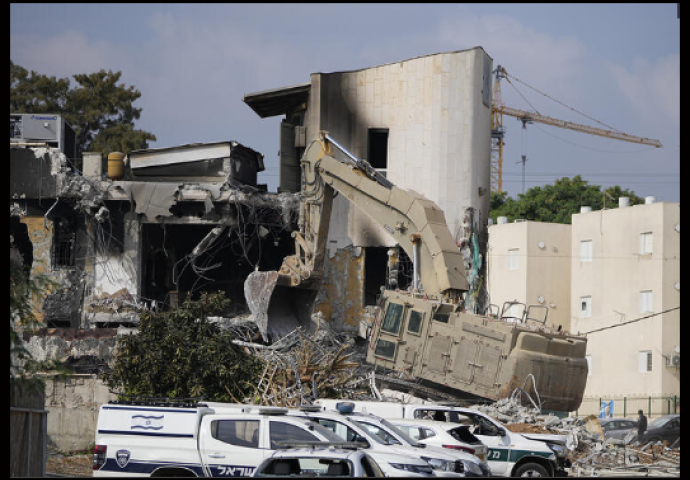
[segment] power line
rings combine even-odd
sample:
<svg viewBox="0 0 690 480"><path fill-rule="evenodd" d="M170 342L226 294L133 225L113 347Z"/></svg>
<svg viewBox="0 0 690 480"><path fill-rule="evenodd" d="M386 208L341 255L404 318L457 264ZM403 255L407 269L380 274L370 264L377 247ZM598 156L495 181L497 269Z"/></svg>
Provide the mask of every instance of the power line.
<svg viewBox="0 0 690 480"><path fill-rule="evenodd" d="M598 184L599 183L610 185L619 185L622 187L629 185L640 185L663 184L676 185L680 183L680 179L673 181L624 181L625 185L620 185L622 182L615 180L598 180ZM525 183L535 184L540 185L545 184L549 184L548 180L525 180ZM503 180L503 183L523 183L523 180Z"/></svg>
<svg viewBox="0 0 690 480"><path fill-rule="evenodd" d="M585 117L597 123L610 129L619 132L621 131L596 119L566 104L531 86L512 75L506 74L506 78L510 77L536 92L568 109Z"/></svg>
<svg viewBox="0 0 690 480"><path fill-rule="evenodd" d="M679 310L680 306L675 307L659 312L655 313L618 324L600 328L588 332L584 332L585 335L615 328L638 322L643 320L667 313L672 311Z"/></svg>

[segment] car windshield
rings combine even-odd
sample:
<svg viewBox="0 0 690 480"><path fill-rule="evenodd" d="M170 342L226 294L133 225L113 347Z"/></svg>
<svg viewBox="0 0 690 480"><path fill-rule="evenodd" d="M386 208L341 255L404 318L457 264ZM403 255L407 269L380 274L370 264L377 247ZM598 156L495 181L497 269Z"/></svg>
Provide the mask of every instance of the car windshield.
<svg viewBox="0 0 690 480"><path fill-rule="evenodd" d="M388 445L397 444L417 445L417 442L391 423L384 419L378 419L369 421L362 419L357 420L359 421L351 420L361 426Z"/></svg>
<svg viewBox="0 0 690 480"><path fill-rule="evenodd" d="M402 430L385 419L380 419L379 423L387 429L391 433L397 437L397 438L405 443L412 445L416 445L418 443Z"/></svg>
<svg viewBox="0 0 690 480"><path fill-rule="evenodd" d="M317 432L327 439L327 441L332 442L343 442L343 439L335 433L329 429L313 421L313 431Z"/></svg>

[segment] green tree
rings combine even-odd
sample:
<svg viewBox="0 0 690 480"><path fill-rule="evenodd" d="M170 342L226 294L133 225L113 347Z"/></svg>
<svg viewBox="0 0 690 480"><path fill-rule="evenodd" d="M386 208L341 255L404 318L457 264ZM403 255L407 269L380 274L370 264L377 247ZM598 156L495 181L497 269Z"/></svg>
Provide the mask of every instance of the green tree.
<svg viewBox="0 0 690 480"><path fill-rule="evenodd" d="M202 397L210 401L237 401L251 394L264 364L255 357L245 354L239 347L232 343L233 335L220 329L218 325L209 321L209 316L226 308L230 301L222 292L208 294L203 293L198 300L188 300L181 307L165 312L145 312L141 314L138 333L122 337L118 344L118 352L112 371L104 375L104 379L111 388L120 388L124 395L169 398L191 398Z"/></svg>
<svg viewBox="0 0 690 480"><path fill-rule="evenodd" d="M578 175L572 178L565 178L557 179L553 185L538 186L529 189L523 194L518 194L517 200L507 196L507 192L493 192L491 196L489 217L494 218L505 215L511 222L517 219L521 219L555 223L570 224L572 214L579 213L581 206L589 206L596 210L602 209L605 203L607 208L617 208L619 197L630 197L632 205L643 203L643 199L635 195L633 191L616 186L602 190L600 186L590 185Z"/></svg>
<svg viewBox="0 0 690 480"><path fill-rule="evenodd" d="M33 71L29 72L21 66L14 64L10 59L10 113L64 113L69 89L69 80L42 75Z"/></svg>
<svg viewBox="0 0 690 480"><path fill-rule="evenodd" d="M157 140L152 133L135 128L134 122L140 118L141 110L132 104L141 97L141 93L133 87L119 84L122 73L102 70L95 73L73 75L77 85L72 89L68 78L59 79L32 71L30 72L10 60L10 113L51 113L63 115L66 121L75 129L78 158L85 151L98 151L105 154L115 151L129 152L134 149L148 148L148 142Z"/></svg>

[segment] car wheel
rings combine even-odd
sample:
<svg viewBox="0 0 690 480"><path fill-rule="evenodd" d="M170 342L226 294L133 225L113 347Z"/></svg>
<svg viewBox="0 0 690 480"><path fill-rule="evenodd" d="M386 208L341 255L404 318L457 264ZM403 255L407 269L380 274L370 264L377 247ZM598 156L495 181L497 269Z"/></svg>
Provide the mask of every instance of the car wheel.
<svg viewBox="0 0 690 480"><path fill-rule="evenodd" d="M519 477L549 477L549 474L546 468L541 465L537 463L527 463L517 468L514 476Z"/></svg>

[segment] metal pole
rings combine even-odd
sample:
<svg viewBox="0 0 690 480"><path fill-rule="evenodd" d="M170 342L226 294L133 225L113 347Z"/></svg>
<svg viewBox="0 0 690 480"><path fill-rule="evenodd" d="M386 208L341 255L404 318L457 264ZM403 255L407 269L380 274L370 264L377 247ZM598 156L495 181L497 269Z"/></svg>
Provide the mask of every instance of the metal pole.
<svg viewBox="0 0 690 480"><path fill-rule="evenodd" d="M623 415L624 419L627 415L627 397L623 397L623 406L624 410Z"/></svg>
<svg viewBox="0 0 690 480"><path fill-rule="evenodd" d="M42 419L42 441L41 446L43 454L42 457L42 466L41 473L42 477L46 477L46 468L48 455L47 448L47 418L48 412L44 411L41 415Z"/></svg>
<svg viewBox="0 0 690 480"><path fill-rule="evenodd" d="M33 473L31 469L32 449L31 450L33 436L32 433L32 418L33 414L30 410L27 414L27 421L28 425L27 428L27 433L25 438L27 439L27 451L26 468L26 472L27 476L31 476Z"/></svg>

